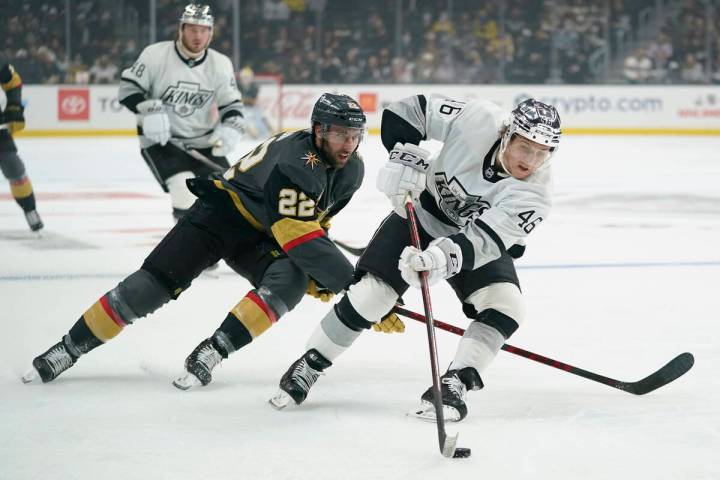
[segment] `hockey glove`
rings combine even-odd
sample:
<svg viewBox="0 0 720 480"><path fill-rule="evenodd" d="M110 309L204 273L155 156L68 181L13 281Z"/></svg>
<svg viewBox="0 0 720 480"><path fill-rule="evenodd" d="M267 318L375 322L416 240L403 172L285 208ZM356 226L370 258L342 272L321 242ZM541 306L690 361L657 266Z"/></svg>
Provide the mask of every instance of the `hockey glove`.
<svg viewBox="0 0 720 480"><path fill-rule="evenodd" d="M405 326L402 320L393 312L392 312L387 315L383 317L381 321L372 325L373 330L377 332L388 333L388 334L397 332L398 333L403 333L405 330Z"/></svg>
<svg viewBox="0 0 720 480"><path fill-rule="evenodd" d="M410 285L420 289L420 278L418 272L428 271L428 285L433 285L442 279L450 278L460 271L462 263L462 252L460 246L448 238L442 237L432 241L426 250L421 251L411 246L405 247L401 255L398 265L402 278Z"/></svg>
<svg viewBox="0 0 720 480"><path fill-rule="evenodd" d="M213 146L212 155L220 157L226 156L232 152L236 145L240 140L242 135L244 122L242 116L235 115L228 118L215 129L209 140L210 144Z"/></svg>
<svg viewBox="0 0 720 480"><path fill-rule="evenodd" d="M329 302L334 296L334 292L328 289L317 283L317 281L311 278L310 279L306 290L306 294L319 299L323 302Z"/></svg>
<svg viewBox="0 0 720 480"><path fill-rule="evenodd" d="M150 140L161 145L165 145L169 141L171 136L170 131L170 120L165 109L165 107L161 100L155 99L143 101L136 106L141 119L141 125L144 136Z"/></svg>
<svg viewBox="0 0 720 480"><path fill-rule="evenodd" d="M377 177L377 188L389 198L395 212L405 218L404 201L408 193L416 200L425 188L426 182L426 172L429 166L428 160L429 152L415 145L407 143L405 144L397 143L390 153L389 160L381 169Z"/></svg>
<svg viewBox="0 0 720 480"><path fill-rule="evenodd" d="M22 130L25 128L24 109L23 105L14 104L8 104L2 114L2 120L0 123L6 123L8 129L11 134Z"/></svg>

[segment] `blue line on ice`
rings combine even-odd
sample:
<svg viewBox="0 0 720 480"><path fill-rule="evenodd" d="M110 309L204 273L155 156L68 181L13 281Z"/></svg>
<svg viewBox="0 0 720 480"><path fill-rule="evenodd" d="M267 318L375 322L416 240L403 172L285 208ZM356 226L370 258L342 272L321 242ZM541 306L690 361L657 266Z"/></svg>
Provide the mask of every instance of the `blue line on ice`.
<svg viewBox="0 0 720 480"><path fill-rule="evenodd" d="M663 262L631 263L609 263L587 264L558 264L536 265L521 265L517 266L517 270L543 270L566 269L587 269L610 268L648 268L663 267L667 268L682 267L715 267L720 266L720 260L716 261ZM44 281L67 280L75 280L105 278L123 278L126 274L114 273L71 273L69 274L40 274L18 275L6 275L0 276L0 281ZM233 272L218 272L217 276L238 276Z"/></svg>

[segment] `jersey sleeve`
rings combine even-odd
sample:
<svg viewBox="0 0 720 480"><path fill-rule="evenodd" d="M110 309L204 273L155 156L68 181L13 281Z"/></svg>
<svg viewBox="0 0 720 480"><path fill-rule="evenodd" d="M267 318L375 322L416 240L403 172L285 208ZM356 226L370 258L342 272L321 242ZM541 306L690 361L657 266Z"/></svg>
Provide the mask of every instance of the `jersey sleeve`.
<svg viewBox="0 0 720 480"><path fill-rule="evenodd" d="M274 167L265 186L265 202L270 224L270 231L277 242L295 264L307 274L325 287L337 293L346 288L352 279L353 273L352 265L327 236L320 223L319 212L315 205L321 192L314 192L300 186L293 178L303 178L286 165Z"/></svg>
<svg viewBox="0 0 720 480"><path fill-rule="evenodd" d="M503 181L503 187L497 194L493 205L479 216L464 226L459 233L451 235L449 238L459 244L463 253L463 269L473 270L499 257L505 251L516 245L524 246L526 237L542 222L547 219L551 206L551 196L549 186L509 178Z"/></svg>
<svg viewBox="0 0 720 480"><path fill-rule="evenodd" d="M422 140L433 140L446 141L452 123L465 108L465 103L454 100L435 94L428 95L416 95L391 103L383 113L381 131L382 141L387 150L391 150L396 142L418 144Z"/></svg>
<svg viewBox="0 0 720 480"><path fill-rule="evenodd" d="M0 87L5 93L8 104L14 104L18 105L21 104L21 100L22 80L19 74L10 63L7 63L4 59L0 58Z"/></svg>
<svg viewBox="0 0 720 480"><path fill-rule="evenodd" d="M240 91L238 90L232 65L232 63L228 58L223 56L220 61L221 67L218 71L217 101L219 113L221 120L225 120L230 117L235 116L242 116L242 104Z"/></svg>
<svg viewBox="0 0 720 480"><path fill-rule="evenodd" d="M137 113L137 104L149 98L149 93L151 90L153 78L153 69L158 60L153 58L153 45L143 50L139 57L133 65L123 70L121 74L118 96L119 102L135 113Z"/></svg>

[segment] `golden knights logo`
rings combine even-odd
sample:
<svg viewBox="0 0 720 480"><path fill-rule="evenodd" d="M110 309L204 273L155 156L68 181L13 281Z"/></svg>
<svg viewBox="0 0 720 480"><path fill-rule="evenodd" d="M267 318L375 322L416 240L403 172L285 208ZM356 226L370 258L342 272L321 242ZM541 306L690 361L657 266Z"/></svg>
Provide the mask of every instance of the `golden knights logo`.
<svg viewBox="0 0 720 480"><path fill-rule="evenodd" d="M313 170L315 166L319 165L320 161L319 157L314 153L312 152L308 152L300 158L305 161L305 166L309 166Z"/></svg>
<svg viewBox="0 0 720 480"><path fill-rule="evenodd" d="M170 105L178 116L182 117L186 117L192 114L197 110L206 106L212 98L214 93L212 90L205 90L201 89L198 83L180 81L174 86L169 86L162 95L161 99L165 105Z"/></svg>
<svg viewBox="0 0 720 480"><path fill-rule="evenodd" d="M491 206L487 201L481 200L481 196L470 195L456 177L453 177L448 181L444 172L436 172L434 180L436 188L439 197L438 205L442 212L451 220L459 226L465 225L473 216L480 215Z"/></svg>

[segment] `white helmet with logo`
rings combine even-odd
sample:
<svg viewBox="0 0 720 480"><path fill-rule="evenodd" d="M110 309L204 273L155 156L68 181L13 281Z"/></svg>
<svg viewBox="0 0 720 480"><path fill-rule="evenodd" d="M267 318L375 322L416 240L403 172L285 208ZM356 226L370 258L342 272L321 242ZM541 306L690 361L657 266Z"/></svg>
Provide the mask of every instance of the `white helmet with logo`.
<svg viewBox="0 0 720 480"><path fill-rule="evenodd" d="M210 6L193 2L186 6L180 20L180 25L187 24L191 24L210 27L213 28L214 24L214 18L211 11Z"/></svg>

